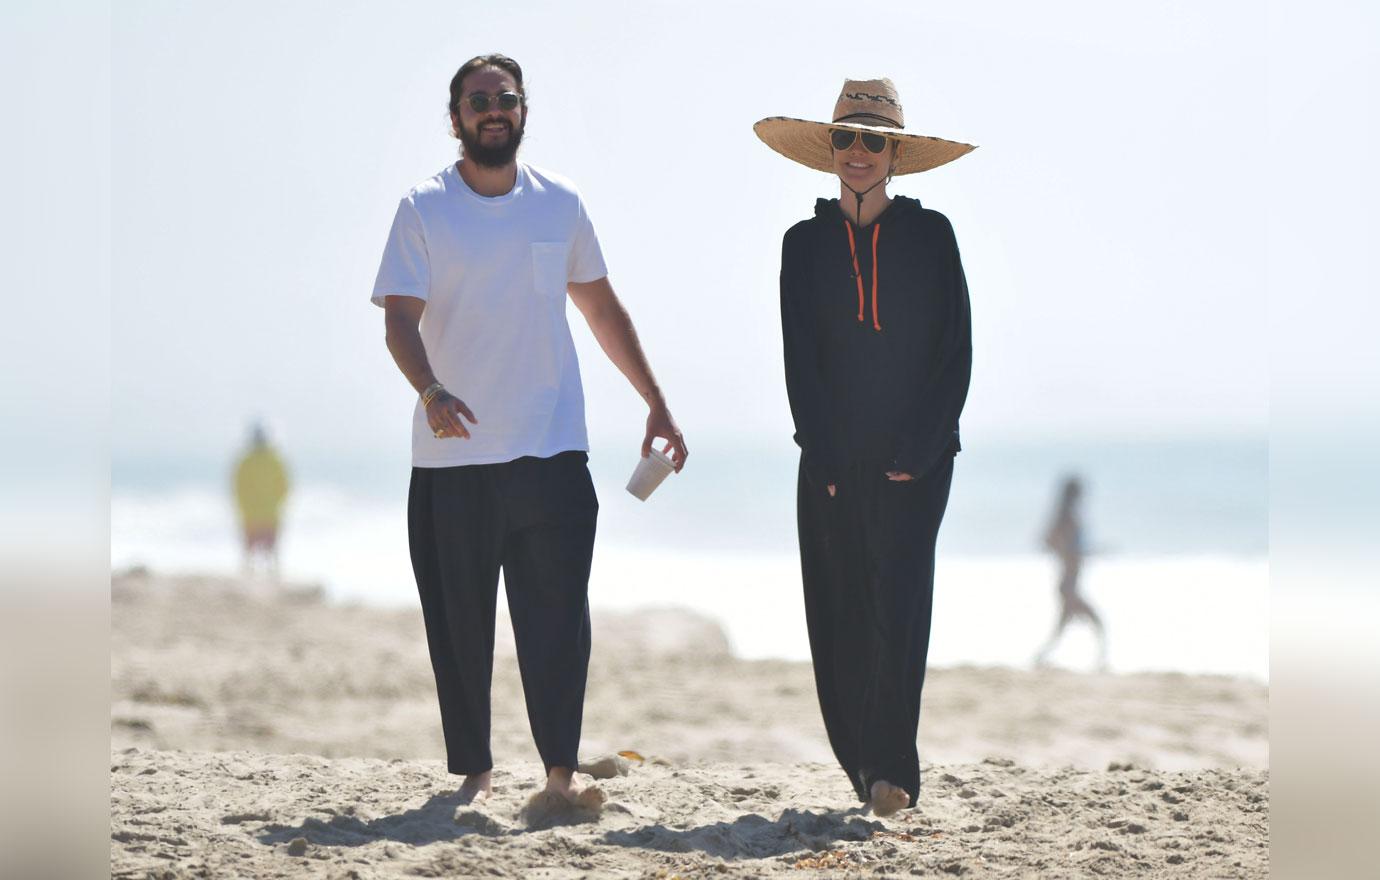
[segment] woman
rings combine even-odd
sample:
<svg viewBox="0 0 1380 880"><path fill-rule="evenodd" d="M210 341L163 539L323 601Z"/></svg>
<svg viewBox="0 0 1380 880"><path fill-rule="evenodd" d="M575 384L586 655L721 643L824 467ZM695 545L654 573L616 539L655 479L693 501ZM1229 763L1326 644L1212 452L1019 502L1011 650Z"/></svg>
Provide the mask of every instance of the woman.
<svg viewBox="0 0 1380 880"><path fill-rule="evenodd" d="M1037 654L1035 662L1036 667L1045 667L1048 663L1048 657L1057 645L1069 623L1078 618L1086 618L1096 632L1098 640L1098 670L1104 673L1108 670L1106 629L1101 618L1079 590L1079 579L1082 567L1088 553L1080 510L1083 493L1083 483L1075 476L1069 476L1064 479L1053 517L1044 537L1044 546L1055 555L1060 565L1058 586L1060 610L1055 627L1050 637Z"/></svg>
<svg viewBox="0 0 1380 880"><path fill-rule="evenodd" d="M798 527L807 620L818 695L831 746L860 798L879 816L916 804L920 781L916 738L929 636L936 537L947 502L955 452L959 450L958 421L970 383L971 347L968 293L954 235L947 218L910 198L889 196L886 187L892 176L929 170L968 153L972 146L906 133L900 99L890 80L846 81L829 124L774 116L753 126L762 141L792 160L839 177L840 199L817 200L813 217L794 225L784 236L781 278L781 302L787 390L802 457L798 485Z"/></svg>

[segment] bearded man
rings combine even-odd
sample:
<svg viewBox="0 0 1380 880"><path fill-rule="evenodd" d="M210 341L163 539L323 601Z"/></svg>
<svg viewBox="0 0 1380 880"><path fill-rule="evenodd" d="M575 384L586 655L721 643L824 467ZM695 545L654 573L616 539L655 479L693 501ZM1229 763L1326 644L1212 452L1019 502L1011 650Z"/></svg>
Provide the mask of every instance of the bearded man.
<svg viewBox="0 0 1380 880"><path fill-rule="evenodd" d="M418 397L412 420L412 464L408 519L410 550L437 688L449 772L464 777L459 794L466 803L486 798L491 791L490 692L498 577L502 569L532 734L546 770L545 787L536 797L597 808L603 796L574 784L591 636L587 597L598 504L590 476L581 378L566 313L567 296L581 312L603 350L648 404L642 454L660 437L679 471L688 452L625 310L611 288L597 236L579 192L567 179L516 160L529 114L521 67L505 55L485 55L464 63L450 83L448 108L463 156L409 191L399 204L371 297L385 312L387 347Z"/></svg>

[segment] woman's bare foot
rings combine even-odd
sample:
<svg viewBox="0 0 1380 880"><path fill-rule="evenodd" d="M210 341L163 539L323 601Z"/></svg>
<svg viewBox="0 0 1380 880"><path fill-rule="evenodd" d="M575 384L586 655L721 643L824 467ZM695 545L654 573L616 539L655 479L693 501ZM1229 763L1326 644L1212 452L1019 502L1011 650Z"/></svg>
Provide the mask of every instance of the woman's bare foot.
<svg viewBox="0 0 1380 880"><path fill-rule="evenodd" d="M488 799L492 792L492 770L476 774L467 775L458 792L459 799L461 804L479 803Z"/></svg>
<svg viewBox="0 0 1380 880"><path fill-rule="evenodd" d="M871 785L871 798L868 804L873 814L879 817L889 816L908 806L910 799L910 794L903 789L884 781L878 780Z"/></svg>

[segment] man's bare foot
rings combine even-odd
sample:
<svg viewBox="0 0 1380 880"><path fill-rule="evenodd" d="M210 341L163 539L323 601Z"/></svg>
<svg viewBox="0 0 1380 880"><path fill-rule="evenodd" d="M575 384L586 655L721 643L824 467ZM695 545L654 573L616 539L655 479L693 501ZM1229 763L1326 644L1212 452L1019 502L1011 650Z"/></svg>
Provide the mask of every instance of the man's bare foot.
<svg viewBox="0 0 1380 880"><path fill-rule="evenodd" d="M574 771L569 768L557 767L549 771L545 791L559 796L575 806L596 811L602 807L605 797L601 789L594 785L584 785L575 780Z"/></svg>
<svg viewBox="0 0 1380 880"><path fill-rule="evenodd" d="M606 798L602 790L593 785L582 785L575 781L573 771L568 768L553 768L548 775L546 786L530 798L523 812L529 826L535 827L593 821L597 820Z"/></svg>
<svg viewBox="0 0 1380 880"><path fill-rule="evenodd" d="M461 804L481 803L489 798L492 792L492 770L476 774L467 775L457 794Z"/></svg>
<svg viewBox="0 0 1380 880"><path fill-rule="evenodd" d="M884 781L878 780L871 785L871 798L868 804L873 814L879 817L889 816L908 806L910 799L910 794L903 789Z"/></svg>

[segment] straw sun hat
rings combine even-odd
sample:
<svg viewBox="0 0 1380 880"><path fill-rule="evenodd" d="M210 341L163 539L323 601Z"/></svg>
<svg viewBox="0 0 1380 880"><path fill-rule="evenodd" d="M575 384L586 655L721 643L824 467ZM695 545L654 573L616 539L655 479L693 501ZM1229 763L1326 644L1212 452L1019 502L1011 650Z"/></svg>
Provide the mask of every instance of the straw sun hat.
<svg viewBox="0 0 1380 880"><path fill-rule="evenodd" d="M776 152L813 169L834 173L830 132L839 129L876 133L898 142L900 150L893 173L899 175L927 171L952 161L977 148L972 145L905 132L903 109L895 87L889 79L861 81L846 80L836 104L831 123L825 123L786 117L768 117L757 122L753 128L758 137Z"/></svg>

